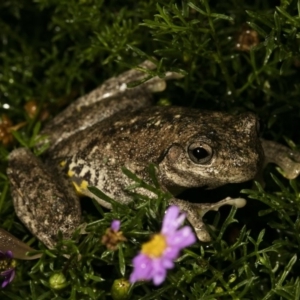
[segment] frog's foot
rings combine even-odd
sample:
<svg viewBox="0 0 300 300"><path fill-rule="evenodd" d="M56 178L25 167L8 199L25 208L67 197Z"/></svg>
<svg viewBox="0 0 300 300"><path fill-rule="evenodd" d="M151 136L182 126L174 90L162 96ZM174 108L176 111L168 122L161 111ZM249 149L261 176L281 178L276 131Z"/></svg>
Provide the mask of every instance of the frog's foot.
<svg viewBox="0 0 300 300"><path fill-rule="evenodd" d="M244 207L246 203L246 200L242 198L232 198L228 197L216 203L204 203L198 204L192 203L177 199L171 199L169 204L173 204L179 206L182 211L186 212L188 220L195 230L197 236L200 241L205 242L210 242L211 238L202 219L205 214L209 211L218 211L219 208L225 205L230 205L234 206L238 208Z"/></svg>
<svg viewBox="0 0 300 300"><path fill-rule="evenodd" d="M7 173L11 186L11 191L16 214L28 229L40 240L48 247L51 248L56 244L57 233L61 231L64 238L68 239L79 225L81 217L80 206L78 197L69 182L65 180L62 176L52 175L52 170L43 165L40 160L36 157L28 150L24 148L20 148L11 152L9 156L9 165Z"/></svg>
<svg viewBox="0 0 300 300"><path fill-rule="evenodd" d="M300 152L291 149L287 147L272 141L269 141L261 139L261 141L265 156L265 165L269 163L274 163L278 165L283 171L284 176L289 179L293 179L297 177L300 173Z"/></svg>

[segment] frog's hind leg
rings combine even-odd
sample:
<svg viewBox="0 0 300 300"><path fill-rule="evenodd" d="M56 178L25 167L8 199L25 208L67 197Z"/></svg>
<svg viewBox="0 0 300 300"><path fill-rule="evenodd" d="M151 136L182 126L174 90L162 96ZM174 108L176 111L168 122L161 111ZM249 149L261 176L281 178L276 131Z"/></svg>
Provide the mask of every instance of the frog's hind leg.
<svg viewBox="0 0 300 300"><path fill-rule="evenodd" d="M11 186L11 192L15 209L17 215L27 228L40 240L48 247L52 248L56 243L57 234L60 229L65 239L70 238L75 229L79 226L81 217L80 206L79 200L70 183L62 177L52 174L50 169L42 164L40 160L36 157L28 150L24 148L20 148L11 152L9 156L9 165L7 173Z"/></svg>
<svg viewBox="0 0 300 300"><path fill-rule="evenodd" d="M278 165L283 171L284 176L289 179L293 179L297 177L300 173L300 152L292 150L285 146L275 142L261 139L261 141L265 156L265 165L269 163L274 163Z"/></svg>

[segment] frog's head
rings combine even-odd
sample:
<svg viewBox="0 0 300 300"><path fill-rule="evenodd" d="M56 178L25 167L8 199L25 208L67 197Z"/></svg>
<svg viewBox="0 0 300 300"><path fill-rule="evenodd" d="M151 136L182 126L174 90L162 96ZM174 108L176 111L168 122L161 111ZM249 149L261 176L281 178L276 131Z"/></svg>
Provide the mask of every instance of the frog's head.
<svg viewBox="0 0 300 300"><path fill-rule="evenodd" d="M176 127L177 132L175 141L170 144L168 148L165 152L159 165L159 172L162 182L171 192L185 188L200 187L214 188L229 183L235 183L242 182L253 179L262 166L264 156L262 147L257 133L258 129L258 122L256 117L250 113L237 116L216 112L207 114L202 112L199 116L198 122L191 122L183 115L183 126L179 125L180 119Z"/></svg>

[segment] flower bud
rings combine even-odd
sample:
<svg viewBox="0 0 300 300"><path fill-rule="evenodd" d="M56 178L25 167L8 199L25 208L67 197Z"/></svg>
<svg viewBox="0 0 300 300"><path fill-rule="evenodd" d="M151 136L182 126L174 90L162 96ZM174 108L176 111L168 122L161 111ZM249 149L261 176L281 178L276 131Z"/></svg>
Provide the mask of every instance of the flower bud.
<svg viewBox="0 0 300 300"><path fill-rule="evenodd" d="M66 280L66 277L61 273L56 273L52 275L51 276L49 279L49 283L51 288L57 290L59 290L65 288L68 284Z"/></svg>
<svg viewBox="0 0 300 300"><path fill-rule="evenodd" d="M111 290L111 295L113 299L114 300L124 300L129 299L129 291L130 285L129 281L124 278L119 278L121 279L116 279L113 283Z"/></svg>

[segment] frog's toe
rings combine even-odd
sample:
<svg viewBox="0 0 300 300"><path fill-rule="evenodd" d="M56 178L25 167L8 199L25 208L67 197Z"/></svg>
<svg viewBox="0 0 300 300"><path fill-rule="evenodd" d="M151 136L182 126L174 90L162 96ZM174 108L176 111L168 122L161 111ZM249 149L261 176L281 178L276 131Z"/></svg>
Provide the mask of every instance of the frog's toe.
<svg viewBox="0 0 300 300"><path fill-rule="evenodd" d="M289 150L288 154L289 158L283 166L282 164L282 168L284 172L284 176L289 179L294 179L298 177L300 173L300 152L295 150Z"/></svg>
<svg viewBox="0 0 300 300"><path fill-rule="evenodd" d="M190 223L194 229L197 237L199 241L204 242L209 242L211 241L211 237L208 231L206 226L202 220L203 219L196 219L192 216L188 216L190 215L188 214L187 218Z"/></svg>

